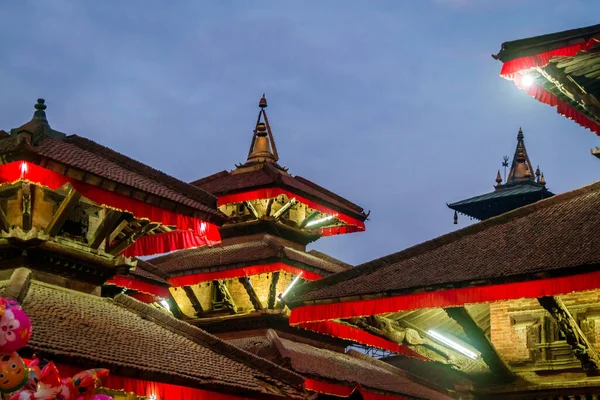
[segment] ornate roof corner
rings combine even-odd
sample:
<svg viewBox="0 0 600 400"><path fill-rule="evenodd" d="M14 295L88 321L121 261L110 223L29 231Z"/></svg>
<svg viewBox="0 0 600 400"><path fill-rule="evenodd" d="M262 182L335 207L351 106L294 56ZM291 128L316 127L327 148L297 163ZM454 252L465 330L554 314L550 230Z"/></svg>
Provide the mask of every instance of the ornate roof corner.
<svg viewBox="0 0 600 400"><path fill-rule="evenodd" d="M22 303L29 289L31 282L32 275L32 271L26 268L21 267L16 269L12 274L10 279L2 294L4 297L16 300L21 303Z"/></svg>

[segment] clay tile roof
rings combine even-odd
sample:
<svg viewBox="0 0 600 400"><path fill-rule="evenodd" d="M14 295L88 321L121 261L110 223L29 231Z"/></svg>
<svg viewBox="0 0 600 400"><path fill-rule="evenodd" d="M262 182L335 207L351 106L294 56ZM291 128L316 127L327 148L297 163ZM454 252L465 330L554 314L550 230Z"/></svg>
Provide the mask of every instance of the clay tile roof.
<svg viewBox="0 0 600 400"><path fill-rule="evenodd" d="M90 362L97 367L119 369L119 373L129 370L155 381L228 392L246 393L254 397L275 394L286 397L301 398L305 396L300 388L303 378L264 359L254 356L155 308L124 295L120 295L112 299L89 295L28 279L22 279L24 275L32 275L29 270L22 268L16 271L10 281L1 282L3 296L22 292L21 304L30 317L34 328L28 348L46 358L79 365L83 362Z"/></svg>
<svg viewBox="0 0 600 400"><path fill-rule="evenodd" d="M213 216L217 219L222 219L223 215L216 210L216 198L210 194L204 191L130 158L85 138L75 135L70 135L63 139L46 136L36 149L40 155L67 165L131 187L175 202Z"/></svg>
<svg viewBox="0 0 600 400"><path fill-rule="evenodd" d="M285 246L269 235L265 235L262 240L233 244L182 250L154 258L149 261L156 267L168 273L172 276L176 275L231 269L249 265L255 265L260 262L266 263L279 261L324 275L340 272L346 269L344 266L312 254Z"/></svg>
<svg viewBox="0 0 600 400"><path fill-rule="evenodd" d="M333 257L314 249L313 249L308 252L308 253L314 256L322 259L331 263L335 264L344 269L349 269L354 267L354 266L350 264Z"/></svg>
<svg viewBox="0 0 600 400"><path fill-rule="evenodd" d="M143 280L162 285L168 285L167 278L168 280L168 274L161 270L162 269L157 268L150 263L144 260L138 259L136 267L128 273L134 278L140 278Z"/></svg>
<svg viewBox="0 0 600 400"><path fill-rule="evenodd" d="M361 207L326 189L300 176L292 176L267 163L261 169L238 173L231 173L223 171L191 183L218 197L226 194L237 193L265 187L280 187L336 210L364 221L366 219L366 215Z"/></svg>
<svg viewBox="0 0 600 400"><path fill-rule="evenodd" d="M542 272L575 273L580 269L600 265L600 237L597 233L600 226L600 181L591 185L532 204L393 254L366 263L341 273L304 285L293 294L292 302L332 299L367 294L379 294L404 293L423 288L440 288L451 284L459 286L475 281L491 281L498 282L528 279L531 275Z"/></svg>
<svg viewBox="0 0 600 400"><path fill-rule="evenodd" d="M308 378L332 381L337 381L337 383L351 386L357 383L364 389L410 396L432 400L451 399L450 396L423 386L415 382L403 371L383 362L355 352L343 353L321 348L279 337L273 330L269 330L266 336L230 340L234 345L256 354L261 354L274 362L282 363L286 359L292 369ZM270 345L271 349L267 349Z"/></svg>

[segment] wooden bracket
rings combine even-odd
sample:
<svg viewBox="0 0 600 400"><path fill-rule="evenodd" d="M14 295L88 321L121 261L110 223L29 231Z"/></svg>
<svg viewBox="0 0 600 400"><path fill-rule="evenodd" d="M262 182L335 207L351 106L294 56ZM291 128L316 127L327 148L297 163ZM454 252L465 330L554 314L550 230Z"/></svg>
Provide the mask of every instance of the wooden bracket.
<svg viewBox="0 0 600 400"><path fill-rule="evenodd" d="M237 312L237 307L225 283L226 282L222 280L218 280L220 281L217 281L217 288L221 293L223 297L223 300L225 304L227 309L229 310L231 314L236 314Z"/></svg>
<svg viewBox="0 0 600 400"><path fill-rule="evenodd" d="M98 249L102 242L104 240L109 236L111 232L115 227L119 220L123 212L105 209L106 214L92 236L90 243L90 248L94 249Z"/></svg>
<svg viewBox="0 0 600 400"><path fill-rule="evenodd" d="M193 287L187 286L183 286L183 289L186 295L190 301L195 312L196 317L197 316L201 316L204 312L204 311L201 305L192 288Z"/></svg>
<svg viewBox="0 0 600 400"><path fill-rule="evenodd" d="M166 300L169 305L170 310L175 318L182 319L183 319L183 314L179 306L175 300L172 294L170 294L168 299L166 299Z"/></svg>
<svg viewBox="0 0 600 400"><path fill-rule="evenodd" d="M269 309L273 309L275 308L276 298L276 293L277 285L280 275L280 271L277 271L272 273L272 277L271 279L269 291L268 306Z"/></svg>
<svg viewBox="0 0 600 400"><path fill-rule="evenodd" d="M239 278L239 282L243 285L249 297L251 302L253 305L255 310L258 311L264 310L260 300L257 295L250 281L250 277L244 276L246 277L241 277Z"/></svg>
<svg viewBox="0 0 600 400"><path fill-rule="evenodd" d="M31 185L27 182L23 182L22 187L22 229L26 231L32 229L32 196Z"/></svg>
<svg viewBox="0 0 600 400"><path fill-rule="evenodd" d="M67 219L73 211L77 205L82 195L74 189L70 188L66 196L61 203L45 230L48 235L52 236L56 236L60 231Z"/></svg>
<svg viewBox="0 0 600 400"><path fill-rule="evenodd" d="M540 305L553 317L559 328L565 337L568 344L573 348L573 352L576 357L581 363L583 368L588 375L600 375L600 357L583 332L561 299L556 296L546 296L538 298Z"/></svg>

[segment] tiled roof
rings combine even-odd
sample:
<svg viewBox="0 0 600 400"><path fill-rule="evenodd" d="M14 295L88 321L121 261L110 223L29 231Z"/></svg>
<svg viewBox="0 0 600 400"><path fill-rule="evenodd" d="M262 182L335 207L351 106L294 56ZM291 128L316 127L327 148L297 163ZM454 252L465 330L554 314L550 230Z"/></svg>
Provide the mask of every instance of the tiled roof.
<svg viewBox="0 0 600 400"><path fill-rule="evenodd" d="M349 385L360 384L362 388L431 400L446 399L452 398L442 393L420 385L409 378L405 372L385 363L354 351L342 353L309 345L278 337L274 330L269 330L266 336L238 339L233 339L228 342L255 354L260 354L276 363L282 363L287 360L293 370L303 375L307 378L317 379L322 378L329 381L336 381L342 384Z"/></svg>
<svg viewBox="0 0 600 400"><path fill-rule="evenodd" d="M538 192L547 192L544 186L536 183L528 183L526 184L516 185L510 186L484 194L467 199L452 203L448 205L451 208L473 203L475 203L493 200L502 199L521 196L526 194L530 194ZM546 197L550 197L553 193L549 193Z"/></svg>
<svg viewBox="0 0 600 400"><path fill-rule="evenodd" d="M366 263L344 272L304 285L292 294L292 302L329 299L368 294L404 293L424 288L439 288L449 285L459 286L475 281L503 281L525 279L535 273L555 271L565 273L574 273L579 268L589 268L600 265L600 236L598 232L600 228L600 182L538 202L393 254Z"/></svg>
<svg viewBox="0 0 600 400"><path fill-rule="evenodd" d="M168 280L168 274L158 268L154 267L151 263L138 258L136 267L129 273L132 277L137 278L141 278L144 280L163 285L168 285L167 278Z"/></svg>
<svg viewBox="0 0 600 400"><path fill-rule="evenodd" d="M284 262L296 262L308 267L312 267L322 274L329 274L344 271L345 267L303 251L297 250L283 245L269 235L265 235L263 239L244 243L181 250L149 260L153 265L170 274L175 274L184 272L197 273L201 272L214 271L216 267L222 270L239 267L242 262L249 265L253 263L271 261L276 258Z"/></svg>
<svg viewBox="0 0 600 400"><path fill-rule="evenodd" d="M307 252L314 256L322 259L329 262L336 264L345 269L349 269L354 267L354 266L350 264L333 257L314 249L311 250Z"/></svg>
<svg viewBox="0 0 600 400"><path fill-rule="evenodd" d="M282 396L303 397L299 387L303 378L266 360L254 356L184 322L180 321L157 309L124 295L109 299L81 293L36 281L31 281L31 271L21 268L14 273L10 281L2 282L4 296L21 293L23 308L31 318L33 331L28 347L49 359L58 358L76 363L80 360L92 361L98 367L113 369L122 367L150 376L152 380L169 383L175 380L189 386L214 390L236 392L241 390L254 396L277 393Z"/></svg>
<svg viewBox="0 0 600 400"><path fill-rule="evenodd" d="M88 139L76 135L64 136L42 134L39 141L30 146L22 142L15 136L8 136L0 135L0 153L7 153L16 150L18 146L26 147L26 151L34 153L46 158L93 174L106 179L188 207L205 215L213 222L222 222L227 218L217 210L215 197L204 190L179 180ZM47 125L37 120L33 120L14 130L18 132L26 130L32 133L52 131Z"/></svg>
<svg viewBox="0 0 600 400"><path fill-rule="evenodd" d="M367 217L361 207L306 179L299 176L292 176L275 167L269 163L265 163L262 168L246 172L232 173L224 171L191 183L218 197L226 194L237 193L265 187L281 187L317 202L364 221Z"/></svg>

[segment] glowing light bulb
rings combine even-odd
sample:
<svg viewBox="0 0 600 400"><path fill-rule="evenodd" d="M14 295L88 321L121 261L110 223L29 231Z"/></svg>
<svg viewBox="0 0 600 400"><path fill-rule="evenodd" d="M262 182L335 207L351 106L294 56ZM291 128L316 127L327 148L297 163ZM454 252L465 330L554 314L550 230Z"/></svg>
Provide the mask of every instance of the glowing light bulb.
<svg viewBox="0 0 600 400"><path fill-rule="evenodd" d="M170 307L168 302L164 299L160 299L160 303L163 307L164 308L169 312L170 312Z"/></svg>
<svg viewBox="0 0 600 400"><path fill-rule="evenodd" d="M27 163L23 161L20 166L21 177L28 173L28 165Z"/></svg>
<svg viewBox="0 0 600 400"><path fill-rule="evenodd" d="M153 394L151 395L150 395L148 399L151 400L157 400L157 396Z"/></svg>
<svg viewBox="0 0 600 400"><path fill-rule="evenodd" d="M282 300L290 290L297 282L300 278L303 272L304 271L300 272L283 293L281 296Z"/></svg>
<svg viewBox="0 0 600 400"><path fill-rule="evenodd" d="M472 351L461 345L430 329L427 333L439 341L459 352L474 360L478 359L478 355Z"/></svg>
<svg viewBox="0 0 600 400"><path fill-rule="evenodd" d="M528 88L535 83L535 80L531 75L527 74L525 75L523 75L521 82L524 87L527 88Z"/></svg>

